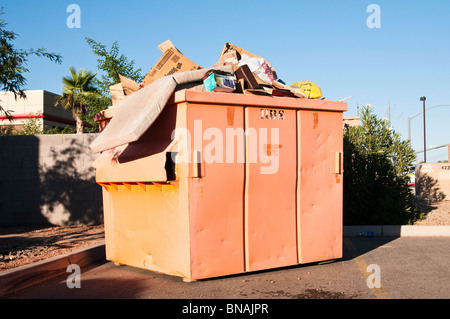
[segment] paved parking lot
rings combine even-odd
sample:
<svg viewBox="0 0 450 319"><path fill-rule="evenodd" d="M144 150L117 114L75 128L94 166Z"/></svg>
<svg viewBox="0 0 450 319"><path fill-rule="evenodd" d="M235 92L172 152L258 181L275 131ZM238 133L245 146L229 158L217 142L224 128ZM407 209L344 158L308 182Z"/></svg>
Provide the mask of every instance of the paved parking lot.
<svg viewBox="0 0 450 319"><path fill-rule="evenodd" d="M375 299L450 299L450 237L400 237L398 238L344 238L344 255L342 259L327 262L296 266L230 276L187 283L180 278L174 277L126 266L117 267L111 262L98 263L82 269L78 287L69 288L67 284L69 275L56 278L14 294L1 297L8 299L38 298L79 299L109 299L113 298L130 299L210 299Z"/></svg>

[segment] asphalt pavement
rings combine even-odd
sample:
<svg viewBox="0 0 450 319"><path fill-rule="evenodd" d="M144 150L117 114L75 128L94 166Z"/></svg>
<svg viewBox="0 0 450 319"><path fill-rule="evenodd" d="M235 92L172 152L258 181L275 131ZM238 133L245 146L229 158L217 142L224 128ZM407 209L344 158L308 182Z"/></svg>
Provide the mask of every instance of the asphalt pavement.
<svg viewBox="0 0 450 319"><path fill-rule="evenodd" d="M446 299L450 299L450 237L426 237L380 237L370 238L348 237L344 238L343 258L331 261L287 267L190 282L185 282L179 277L170 276L128 266L117 266L103 259L88 263L79 269L77 280L73 280L75 272L65 273L36 285L0 297L4 299L139 299L178 300L176 311L195 311L195 307L189 301L231 300L243 302L250 299L253 306L256 299L261 301L280 299L290 300L313 299Z"/></svg>

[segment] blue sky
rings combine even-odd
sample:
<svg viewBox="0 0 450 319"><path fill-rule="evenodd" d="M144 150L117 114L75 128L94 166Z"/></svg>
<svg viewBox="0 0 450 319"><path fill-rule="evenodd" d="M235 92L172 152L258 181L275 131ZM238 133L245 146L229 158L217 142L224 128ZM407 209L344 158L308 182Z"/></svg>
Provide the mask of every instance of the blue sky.
<svg viewBox="0 0 450 319"><path fill-rule="evenodd" d="M210 67L216 62L225 43L229 42L267 59L275 68L280 79L288 84L298 81L309 80L321 87L324 96L331 100L339 100L349 96L347 117L356 115L357 106L372 105L376 114L381 117L388 117L389 103L392 127L408 139L408 118L422 112L421 96L427 96L426 107L450 104L450 0L419 1L412 0L380 1L345 0L289 1L164 1L121 1L5 0L1 0L4 12L3 18L8 24L7 28L20 35L14 43L16 47L24 49L44 47L63 56L63 63L58 65L41 58L29 59L26 89L43 89L56 93L61 93L61 78L69 73L69 66L97 71L96 56L92 54L84 39L89 37L110 47L114 41L118 41L122 53L135 62L145 75L162 55L157 46L169 38L186 57L203 67ZM426 114L427 146L450 144L449 124L450 105L430 109ZM411 141L414 149L423 150L423 114L411 119ZM71 13L66 10L70 4L77 4L81 10L81 28L69 28L66 22ZM371 3L380 7L380 28L368 28L366 21L373 12L366 12ZM427 152L427 162L448 159L447 148ZM418 154L419 161L424 155Z"/></svg>

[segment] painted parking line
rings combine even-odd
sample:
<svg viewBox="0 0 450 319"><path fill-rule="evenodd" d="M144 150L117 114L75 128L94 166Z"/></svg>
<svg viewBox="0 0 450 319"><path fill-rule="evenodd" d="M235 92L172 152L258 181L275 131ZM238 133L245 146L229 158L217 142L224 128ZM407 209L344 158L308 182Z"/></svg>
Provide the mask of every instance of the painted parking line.
<svg viewBox="0 0 450 319"><path fill-rule="evenodd" d="M353 259L358 267L366 283L368 288L370 289L377 299L392 299L388 292L385 291L381 284L381 282L377 288L371 281L374 274L372 271L373 267L378 265L368 265L362 257L357 255L357 253L352 241L348 238L344 238L344 242L351 252L354 257Z"/></svg>

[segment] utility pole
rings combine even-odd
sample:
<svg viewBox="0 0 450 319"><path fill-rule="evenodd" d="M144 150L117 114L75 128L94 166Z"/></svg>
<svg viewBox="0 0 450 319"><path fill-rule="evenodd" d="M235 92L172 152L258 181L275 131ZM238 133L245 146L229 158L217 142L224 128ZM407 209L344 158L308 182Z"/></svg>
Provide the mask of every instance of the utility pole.
<svg viewBox="0 0 450 319"><path fill-rule="evenodd" d="M391 122L391 114L390 105L390 101L388 101L388 120L390 124Z"/></svg>
<svg viewBox="0 0 450 319"><path fill-rule="evenodd" d="M423 95L420 99L420 101L423 101L423 120L424 138L424 163L426 163L426 130L425 106L426 97L424 96Z"/></svg>

